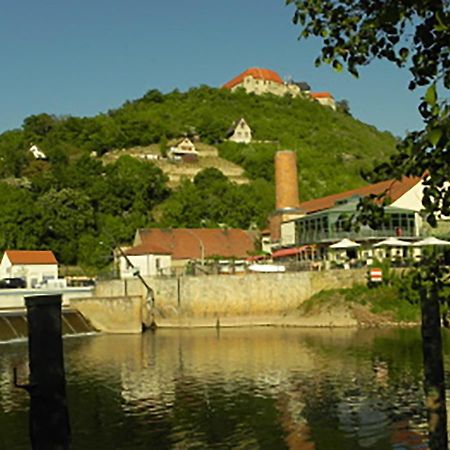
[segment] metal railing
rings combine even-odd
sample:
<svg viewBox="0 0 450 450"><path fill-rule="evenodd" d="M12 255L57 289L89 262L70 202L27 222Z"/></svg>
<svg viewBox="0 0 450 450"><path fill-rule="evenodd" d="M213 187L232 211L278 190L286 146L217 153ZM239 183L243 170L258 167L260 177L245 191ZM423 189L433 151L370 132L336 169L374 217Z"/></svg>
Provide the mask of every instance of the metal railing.
<svg viewBox="0 0 450 450"><path fill-rule="evenodd" d="M361 229L358 231L337 231L331 230L327 232L311 230L313 231L304 232L299 235L298 242L299 245L334 241L346 238L354 240L357 239L371 239L369 238L384 239L390 237L407 238L416 236L414 230L403 230L400 237L395 229L385 229L379 230L365 229Z"/></svg>

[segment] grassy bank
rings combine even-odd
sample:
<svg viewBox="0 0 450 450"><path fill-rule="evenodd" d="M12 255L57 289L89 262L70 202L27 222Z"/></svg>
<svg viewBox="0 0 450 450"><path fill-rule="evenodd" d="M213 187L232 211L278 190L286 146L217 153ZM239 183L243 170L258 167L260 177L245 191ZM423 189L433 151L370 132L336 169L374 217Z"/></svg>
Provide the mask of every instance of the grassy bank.
<svg viewBox="0 0 450 450"><path fill-rule="evenodd" d="M320 292L312 297L301 305L298 312L302 315L307 316L316 316L326 314L341 314L344 312L352 316L362 325L369 325L373 326L392 323L418 323L420 319L420 309L418 303L413 303L404 298L400 290L399 286L381 286L377 288L369 288L364 285L356 285L352 288L348 289L333 289Z"/></svg>

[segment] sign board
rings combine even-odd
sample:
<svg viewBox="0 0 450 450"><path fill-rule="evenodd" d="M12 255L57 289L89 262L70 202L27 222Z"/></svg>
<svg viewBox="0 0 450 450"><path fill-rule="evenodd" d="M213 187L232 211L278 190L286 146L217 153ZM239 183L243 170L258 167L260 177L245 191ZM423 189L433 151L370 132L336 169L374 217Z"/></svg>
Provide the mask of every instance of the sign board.
<svg viewBox="0 0 450 450"><path fill-rule="evenodd" d="M376 283L378 282L382 282L383 280L383 278L382 269L378 268L371 268L370 271L369 276L370 282Z"/></svg>

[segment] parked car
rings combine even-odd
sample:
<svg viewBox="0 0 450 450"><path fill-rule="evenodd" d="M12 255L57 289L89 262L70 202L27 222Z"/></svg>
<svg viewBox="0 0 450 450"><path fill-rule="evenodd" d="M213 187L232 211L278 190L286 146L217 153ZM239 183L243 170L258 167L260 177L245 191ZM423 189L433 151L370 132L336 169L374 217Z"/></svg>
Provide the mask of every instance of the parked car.
<svg viewBox="0 0 450 450"><path fill-rule="evenodd" d="M17 278L5 278L0 280L0 289L9 289L22 288L26 288L26 282L24 279L16 277Z"/></svg>

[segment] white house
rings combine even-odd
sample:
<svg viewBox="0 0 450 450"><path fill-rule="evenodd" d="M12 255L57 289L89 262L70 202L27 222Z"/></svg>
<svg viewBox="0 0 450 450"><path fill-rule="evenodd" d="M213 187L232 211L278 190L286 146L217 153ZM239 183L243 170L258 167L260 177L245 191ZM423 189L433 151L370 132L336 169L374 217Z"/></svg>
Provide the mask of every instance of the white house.
<svg viewBox="0 0 450 450"><path fill-rule="evenodd" d="M234 122L234 123L228 132L227 135L228 140L233 142L249 144L252 139L252 131L247 123L244 118L240 118L240 119Z"/></svg>
<svg viewBox="0 0 450 450"><path fill-rule="evenodd" d="M35 287L40 284L49 280L54 280L58 278L58 263L52 251L44 250L6 250L0 264L0 278L20 278L25 279L28 287Z"/></svg>
<svg viewBox="0 0 450 450"><path fill-rule="evenodd" d="M173 147L177 149L186 152L195 152L196 150L195 146L191 140L187 137L185 137L178 141Z"/></svg>
<svg viewBox="0 0 450 450"><path fill-rule="evenodd" d="M334 110L336 110L336 105L335 100L331 93L327 92L311 92L313 93L309 93L310 98L320 103L321 105L329 107Z"/></svg>
<svg viewBox="0 0 450 450"><path fill-rule="evenodd" d="M198 160L198 152L195 147L195 146L190 139L186 137L177 142L177 143L169 148L168 155L169 159L176 160L182 160L186 162L194 162Z"/></svg>
<svg viewBox="0 0 450 450"><path fill-rule="evenodd" d="M155 245L148 243L144 243L128 249L125 252L126 258L122 253L119 257L119 263L120 277L122 279L135 277L139 273L142 277L165 275L169 275L171 267L171 253Z"/></svg>
<svg viewBox="0 0 450 450"><path fill-rule="evenodd" d="M33 143L29 149L30 153L31 152L35 159L40 159L44 160L48 158L47 157L44 152L43 152L39 149L37 145L34 144Z"/></svg>

